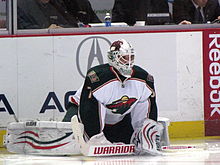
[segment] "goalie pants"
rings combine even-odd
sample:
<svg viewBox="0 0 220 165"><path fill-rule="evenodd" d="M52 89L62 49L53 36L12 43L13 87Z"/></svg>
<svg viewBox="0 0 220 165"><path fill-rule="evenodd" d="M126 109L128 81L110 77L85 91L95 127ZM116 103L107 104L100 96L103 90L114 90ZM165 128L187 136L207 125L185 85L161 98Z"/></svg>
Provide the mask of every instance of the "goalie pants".
<svg viewBox="0 0 220 165"><path fill-rule="evenodd" d="M126 144L130 144L130 140L132 135L134 131L132 126L131 123L131 118L130 114L127 114L122 121L121 121L114 125L105 125L103 132L104 132L105 136L109 141L113 143L116 142L122 142Z"/></svg>

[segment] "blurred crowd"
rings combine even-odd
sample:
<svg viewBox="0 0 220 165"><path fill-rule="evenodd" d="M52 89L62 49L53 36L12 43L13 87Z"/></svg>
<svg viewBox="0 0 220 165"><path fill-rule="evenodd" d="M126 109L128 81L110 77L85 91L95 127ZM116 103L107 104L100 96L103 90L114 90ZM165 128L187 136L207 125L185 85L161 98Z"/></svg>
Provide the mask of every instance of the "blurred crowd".
<svg viewBox="0 0 220 165"><path fill-rule="evenodd" d="M134 26L137 21L144 21L146 22L151 19L149 18L154 19L154 24L162 25L165 24L195 24L214 23L218 23L220 19L220 8L218 0L137 0L115 0L111 12L110 10L112 22L125 22L130 26ZM32 29L55 28L82 27L79 25L83 25L83 27L88 27L92 23L100 23L102 22L95 12L89 0L17 0L17 23L18 29ZM5 27L6 25L5 20L0 20L0 27ZM162 16L165 16L162 22L156 20L163 19ZM162 13L167 15L160 14Z"/></svg>

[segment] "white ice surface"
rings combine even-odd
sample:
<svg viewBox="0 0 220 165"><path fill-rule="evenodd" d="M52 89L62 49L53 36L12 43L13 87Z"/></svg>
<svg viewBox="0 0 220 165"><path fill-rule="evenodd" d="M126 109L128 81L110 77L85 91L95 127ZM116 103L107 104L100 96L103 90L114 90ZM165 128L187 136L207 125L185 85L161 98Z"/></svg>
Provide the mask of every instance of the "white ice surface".
<svg viewBox="0 0 220 165"><path fill-rule="evenodd" d="M180 150L170 151L164 152L162 156L131 156L97 157L87 157L79 155L77 156L46 156L28 155L12 154L5 151L0 150L0 165L187 165L216 165L220 164L220 139L216 140L196 140L178 141L172 142L172 145L191 145L202 146L201 148L193 149Z"/></svg>

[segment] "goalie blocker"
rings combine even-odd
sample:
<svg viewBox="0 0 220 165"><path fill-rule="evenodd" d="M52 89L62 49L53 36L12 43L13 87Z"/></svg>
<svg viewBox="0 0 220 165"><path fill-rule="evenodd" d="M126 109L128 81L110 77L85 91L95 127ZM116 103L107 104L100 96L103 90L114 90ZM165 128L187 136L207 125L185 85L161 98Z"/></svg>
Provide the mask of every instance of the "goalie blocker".
<svg viewBox="0 0 220 165"><path fill-rule="evenodd" d="M76 132L72 131L72 124L69 122L42 121L41 121L29 121L25 122L14 122L9 124L7 128L7 132L5 141L5 145L8 151L14 153L28 154L51 155L76 155L81 154L79 142L76 138ZM92 145L90 144L89 148L87 148L87 152L83 154L89 156L96 156L119 155L125 155L134 154L136 147L134 144L126 144L116 145L109 142L108 144ZM161 136L161 146L169 146L168 130L169 120L165 118L159 118L159 123L162 123L163 129ZM95 137L101 138L104 135L100 134Z"/></svg>

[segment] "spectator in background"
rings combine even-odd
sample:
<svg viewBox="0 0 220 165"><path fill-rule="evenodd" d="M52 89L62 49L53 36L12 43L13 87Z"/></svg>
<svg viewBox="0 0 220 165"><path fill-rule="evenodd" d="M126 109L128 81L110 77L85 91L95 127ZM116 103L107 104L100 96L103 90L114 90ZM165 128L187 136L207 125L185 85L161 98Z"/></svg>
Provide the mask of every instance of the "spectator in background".
<svg viewBox="0 0 220 165"><path fill-rule="evenodd" d="M17 1L17 5L18 13L17 11L18 17L18 29L34 29L51 28L72 27L78 27L76 18L68 12L64 3L63 0L19 0Z"/></svg>
<svg viewBox="0 0 220 165"><path fill-rule="evenodd" d="M5 20L1 20L0 18L0 28L6 28L6 21Z"/></svg>
<svg viewBox="0 0 220 165"><path fill-rule="evenodd" d="M216 19L220 19L220 7L218 1L219 0L174 0L173 7L173 18L175 23L178 24L197 24L211 22L215 20Z"/></svg>
<svg viewBox="0 0 220 165"><path fill-rule="evenodd" d="M6 15L7 15L6 12L6 0L0 0L0 28L4 28L5 30L6 26L6 18L7 20Z"/></svg>
<svg viewBox="0 0 220 165"><path fill-rule="evenodd" d="M136 4L135 0L115 0L112 11L112 22L124 22L128 24L129 26L133 26L135 24L136 20L136 7L135 3Z"/></svg>
<svg viewBox="0 0 220 165"><path fill-rule="evenodd" d="M137 0L139 1L133 0L115 0L115 1L112 12L112 22L124 22L131 26L135 24L136 21L145 21L148 13L169 13L169 9L167 0Z"/></svg>
<svg viewBox="0 0 220 165"><path fill-rule="evenodd" d="M93 10L91 5L89 1L87 0L64 0L65 5L66 5L68 10L71 14L76 16L80 22L84 23L86 26L89 23L101 23L100 19L97 16Z"/></svg>

